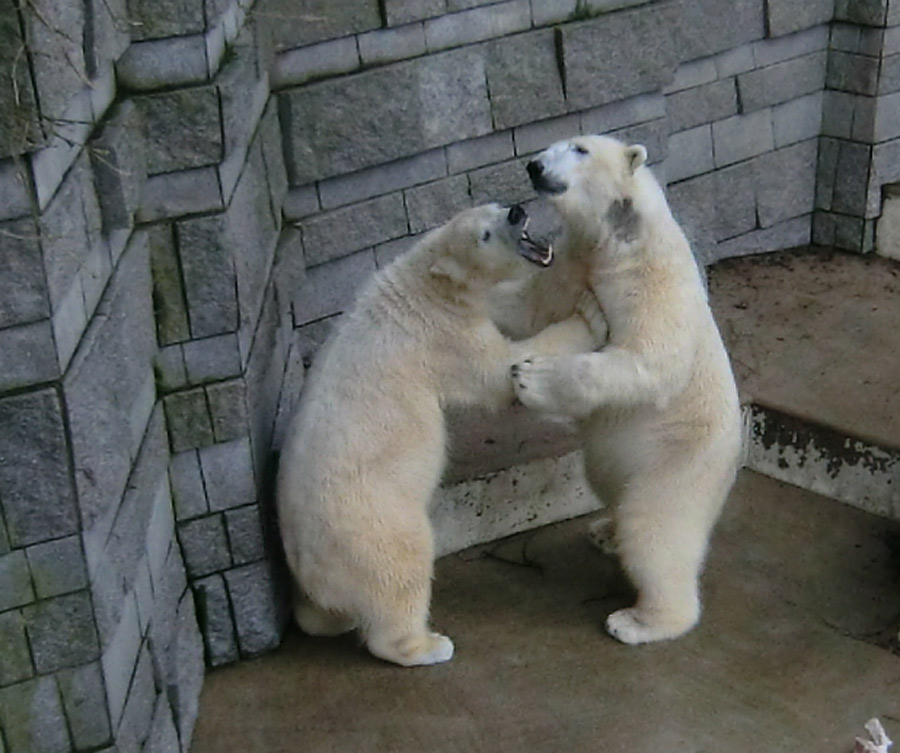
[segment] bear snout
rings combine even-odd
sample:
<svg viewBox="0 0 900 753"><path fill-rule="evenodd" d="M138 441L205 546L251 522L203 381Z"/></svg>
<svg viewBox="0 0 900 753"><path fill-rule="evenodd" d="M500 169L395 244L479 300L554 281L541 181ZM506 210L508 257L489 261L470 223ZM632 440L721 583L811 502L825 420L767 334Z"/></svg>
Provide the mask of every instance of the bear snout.
<svg viewBox="0 0 900 753"><path fill-rule="evenodd" d="M533 184L537 184L544 173L544 166L539 160L532 160L527 163L526 168L528 174Z"/></svg>
<svg viewBox="0 0 900 753"><path fill-rule="evenodd" d="M526 219L527 215L522 206L518 204L513 204L509 209L508 216L507 218L510 225L514 226L522 223Z"/></svg>

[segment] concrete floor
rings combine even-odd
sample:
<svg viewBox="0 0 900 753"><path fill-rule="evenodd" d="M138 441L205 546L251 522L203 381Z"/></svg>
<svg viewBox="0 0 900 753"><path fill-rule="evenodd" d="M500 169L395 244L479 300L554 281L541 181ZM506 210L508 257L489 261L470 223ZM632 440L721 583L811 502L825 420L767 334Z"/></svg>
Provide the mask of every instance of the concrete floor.
<svg viewBox="0 0 900 753"><path fill-rule="evenodd" d="M433 624L456 639L457 655L448 665L409 670L387 665L367 655L352 638L313 639L292 631L276 653L209 674L203 694L192 753L363 753L521 751L529 752L590 751L641 753L837 753L847 751L869 717L880 716L891 738L900 740L900 658L894 638L900 614L900 532L897 525L750 472L742 473L714 539L704 585L706 615L698 629L678 641L641 647L619 645L600 629L604 615L631 599L614 561L588 546L585 517L445 557L437 563Z"/></svg>
<svg viewBox="0 0 900 753"><path fill-rule="evenodd" d="M844 753L870 717L877 716L900 746L900 525L744 470L740 476L713 541L704 583L705 615L698 629L678 641L635 648L618 644L602 632L603 617L632 598L615 562L587 545L585 517L442 558L437 564L433 609L434 626L454 638L458 653L448 665L408 671L371 658L352 637L312 640L292 628L283 646L272 655L213 672L206 679L192 753L386 753L618 751L639 753ZM710 270L711 299L745 398L886 447L900 448L900 347L900 263L818 251L729 260ZM456 468L466 470L549 453L572 442L567 427L531 426L533 416L480 419L456 453Z"/></svg>

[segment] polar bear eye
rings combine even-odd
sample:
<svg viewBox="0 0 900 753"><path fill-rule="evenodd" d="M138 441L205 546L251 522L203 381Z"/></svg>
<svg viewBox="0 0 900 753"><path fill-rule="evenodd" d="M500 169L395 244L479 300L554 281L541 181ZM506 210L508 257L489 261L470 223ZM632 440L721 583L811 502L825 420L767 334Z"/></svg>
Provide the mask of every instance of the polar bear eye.
<svg viewBox="0 0 900 753"><path fill-rule="evenodd" d="M588 149L578 144L574 144L573 148L576 153L582 155L586 155L589 153Z"/></svg>
<svg viewBox="0 0 900 753"><path fill-rule="evenodd" d="M491 231L489 230L485 230L482 236L482 241L486 242L490 240L491 236Z"/></svg>

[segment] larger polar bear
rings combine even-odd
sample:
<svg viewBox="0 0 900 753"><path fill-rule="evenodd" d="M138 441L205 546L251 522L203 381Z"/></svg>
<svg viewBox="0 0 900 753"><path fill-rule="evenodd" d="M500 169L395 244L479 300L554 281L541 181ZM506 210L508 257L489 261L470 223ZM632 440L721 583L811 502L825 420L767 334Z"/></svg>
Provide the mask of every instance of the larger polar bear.
<svg viewBox="0 0 900 753"><path fill-rule="evenodd" d="M528 267L522 256L547 266L553 256L533 245L523 231L527 218L523 208L487 205L462 212L444 226L427 234L415 247L373 278L317 358L282 449L277 491L279 519L287 561L299 587L294 612L300 627L310 634L332 635L358 628L371 654L405 666L438 663L452 658L452 640L428 629L434 546L426 507L444 469L446 450L444 410L449 405L473 404L502 407L515 399L509 368L528 353L580 352L595 345L587 321L601 317L592 296L585 298L581 316L574 316L530 340L515 343L502 336L486 314L489 292L499 281L522 275Z"/></svg>
<svg viewBox="0 0 900 753"><path fill-rule="evenodd" d="M563 218L565 232L554 276L531 282L531 296L521 294L499 314L515 320L515 306L537 306L531 320L541 326L564 314L587 284L593 289L606 320L608 342L599 352L557 357L536 356L514 368L518 399L531 408L578 419L582 435L586 475L597 496L610 506L612 544L638 593L636 605L610 614L606 627L614 637L631 644L677 637L693 627L701 615L698 581L710 534L738 469L742 438L739 402L729 360L708 304L705 287L685 236L670 211L661 188L645 164L646 150L641 145L626 145L608 136L585 136L553 144L526 167L537 191L548 196Z"/></svg>

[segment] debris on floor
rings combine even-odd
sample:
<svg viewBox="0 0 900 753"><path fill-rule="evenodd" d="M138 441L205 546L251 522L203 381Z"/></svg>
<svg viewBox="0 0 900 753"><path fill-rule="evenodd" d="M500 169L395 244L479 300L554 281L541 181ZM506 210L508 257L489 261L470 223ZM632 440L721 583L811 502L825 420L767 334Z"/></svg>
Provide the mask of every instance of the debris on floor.
<svg viewBox="0 0 900 753"><path fill-rule="evenodd" d="M865 728L872 740L867 740L857 737L853 753L887 753L893 742L888 737L879 719L873 718L866 723Z"/></svg>

